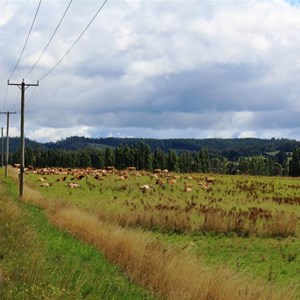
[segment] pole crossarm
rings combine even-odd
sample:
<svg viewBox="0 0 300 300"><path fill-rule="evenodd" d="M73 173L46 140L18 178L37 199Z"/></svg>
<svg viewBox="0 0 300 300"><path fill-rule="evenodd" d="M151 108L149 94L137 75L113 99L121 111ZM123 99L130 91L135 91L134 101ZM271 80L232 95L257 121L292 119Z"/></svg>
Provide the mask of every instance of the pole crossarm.
<svg viewBox="0 0 300 300"><path fill-rule="evenodd" d="M20 146L21 150L20 159L20 165L19 186L19 196L22 200L23 194L24 178L25 158L25 147L24 126L24 114L25 108L24 110L25 104L25 91L28 87L33 86L39 86L39 82L38 80L36 84L31 84L25 83L23 78L22 83L10 83L8 79L8 85L17 86L21 91L21 114L20 135Z"/></svg>
<svg viewBox="0 0 300 300"><path fill-rule="evenodd" d="M23 81L25 80L23 79L21 84L17 83L10 83L8 79L8 85L17 86L20 88L22 87L22 83L23 84L27 87L32 86L39 86L39 82L38 80L36 84L27 84Z"/></svg>

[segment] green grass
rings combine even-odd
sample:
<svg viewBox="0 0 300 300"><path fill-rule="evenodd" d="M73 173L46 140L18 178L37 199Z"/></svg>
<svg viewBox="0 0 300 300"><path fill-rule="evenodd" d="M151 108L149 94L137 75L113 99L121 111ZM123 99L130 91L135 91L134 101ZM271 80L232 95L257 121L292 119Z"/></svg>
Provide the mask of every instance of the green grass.
<svg viewBox="0 0 300 300"><path fill-rule="evenodd" d="M0 299L7 299L156 299L151 294L129 280L119 271L117 266L108 263L104 256L93 247L77 240L67 233L61 232L48 223L46 218L41 210L29 204L19 203L16 199L16 188L12 181L1 176L0 189L0 269L4 276L0 283Z"/></svg>
<svg viewBox="0 0 300 300"><path fill-rule="evenodd" d="M52 175L46 176L46 180L54 185L49 188L41 188L36 174L29 174L26 180L30 187L38 190L45 196L77 206L82 209L90 210L99 216L106 217L109 222L113 220L125 226L137 224L147 229L162 228L168 230L197 232L201 231L232 232L237 232L241 235L254 234L264 236L288 236L300 234L299 222L300 214L299 206L300 202L299 190L300 184L298 180L293 178L279 178L244 176L217 176L215 181L207 191L200 186L206 176L199 174L182 175L175 185L165 184L163 188L155 184L155 179L151 179L149 174L139 177L131 176L123 181L117 181L118 175L112 175L105 177L100 181L94 179L91 175L79 181L80 189L71 189L65 186L67 181L72 180L70 175L64 183L56 181L62 175ZM139 190L139 185L148 184L152 185L151 191L144 194ZM186 184L192 184L192 192L188 193L183 191ZM214 221L215 215L220 220L219 224ZM189 179L190 175L194 179Z"/></svg>
<svg viewBox="0 0 300 300"><path fill-rule="evenodd" d="M29 174L25 181L32 187L40 191L43 195L61 200L78 205L83 208L90 207L112 210L118 213L128 212L132 210L132 206L136 205L136 209L141 208L141 199L146 204L153 206L159 203L175 203L181 208L185 208L187 201L193 200L198 204L206 205L223 209L229 211L234 207L238 209L245 210L254 206L259 208L271 210L273 212L280 210L289 213L293 212L300 218L300 210L298 207L300 203L300 197L299 193L300 183L296 178L278 177L230 176L216 176L216 183L213 184L209 192L203 190L199 184L205 176L200 174L190 174L195 178L192 180L186 179L189 175L182 175L177 184L173 186L166 184L164 190L155 184L155 179L151 179L149 175L138 177L131 176L127 179L123 181L117 181L118 175L105 176L102 181L96 180L91 176L76 182L81 185L81 189L70 189L65 186L72 176L68 176L66 182L57 182L56 179L63 177L58 175L45 176L48 183L53 183L53 187L49 188L41 188L38 179L41 176L34 174ZM148 184L154 186L151 192L143 195L139 189L139 185ZM185 183L189 183L193 185L191 193L183 193ZM281 198L281 202L278 206L278 204Z"/></svg>
<svg viewBox="0 0 300 300"><path fill-rule="evenodd" d="M290 285L296 288L300 297L300 240L297 238L287 238L282 239L254 237L243 238L234 235L230 236L220 234L216 235L212 234L183 235L173 234L164 234L158 233L158 238L168 243L174 244L186 251L196 254L200 260L209 265L217 267L224 265L238 272L244 273L253 278L262 279L266 281L270 281L281 287Z"/></svg>
<svg viewBox="0 0 300 300"><path fill-rule="evenodd" d="M253 207L269 211L273 214L283 212L288 215L293 215L300 220L300 197L299 193L300 181L296 178L240 176L215 176L216 181L208 192L200 188L197 182L205 177L200 174L182 175L175 186L167 186L163 189L155 185L155 181L147 175L140 177L130 177L124 181L117 181L117 175L106 176L103 181L97 181L90 177L79 182L82 188L76 190L67 189L62 182L55 182L57 176L48 176L48 181L53 182L54 186L50 188L40 188L37 181L38 175L30 174L27 179L30 185L45 195L89 210L96 214L100 212L107 213L113 223L113 217L123 214L125 216L136 216L143 213L164 218L173 212L172 207L178 207L178 214L174 216L179 218L184 215L183 211L192 201L197 205L186 213L194 223L200 220L197 209L201 204L214 209L221 209L225 211L246 211ZM277 237L273 238L253 235L240 237L235 233L219 234L198 232L190 233L172 234L172 230L167 234L163 233L159 226L152 226L153 233L165 242L173 244L187 251L191 251L202 261L216 267L225 265L236 271L251 277L269 281L279 286L291 286L296 287L300 298L300 249L299 228L298 224L297 235L286 237ZM139 185L151 183L153 187L152 192L144 194L139 190ZM184 194L183 189L186 182L194 184L193 192ZM192 176L198 179L188 180L187 176ZM127 185L127 189L121 190L123 185Z"/></svg>

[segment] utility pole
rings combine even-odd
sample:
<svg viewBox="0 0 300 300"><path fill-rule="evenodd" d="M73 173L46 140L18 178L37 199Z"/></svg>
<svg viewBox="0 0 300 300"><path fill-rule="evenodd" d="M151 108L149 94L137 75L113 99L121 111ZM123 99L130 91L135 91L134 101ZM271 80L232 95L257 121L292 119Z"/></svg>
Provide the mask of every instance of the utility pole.
<svg viewBox="0 0 300 300"><path fill-rule="evenodd" d="M5 128L1 127L1 167L3 167L4 163L4 144L3 133L3 129Z"/></svg>
<svg viewBox="0 0 300 300"><path fill-rule="evenodd" d="M2 114L6 114L7 116L7 120L6 137L6 152L5 169L5 177L7 177L8 169L9 153L9 120L10 114L16 114L16 112L12 112L6 111L8 112L0 112Z"/></svg>
<svg viewBox="0 0 300 300"><path fill-rule="evenodd" d="M38 80L36 84L25 84L24 79L23 79L21 84L11 83L10 84L8 79L8 85L12 85L17 86L20 88L21 92L21 117L20 136L21 144L20 148L21 148L20 160L20 164L19 185L19 197L21 198L23 197L24 181L24 176L25 156L25 148L24 127L24 116L25 96L25 90L30 86L39 86Z"/></svg>

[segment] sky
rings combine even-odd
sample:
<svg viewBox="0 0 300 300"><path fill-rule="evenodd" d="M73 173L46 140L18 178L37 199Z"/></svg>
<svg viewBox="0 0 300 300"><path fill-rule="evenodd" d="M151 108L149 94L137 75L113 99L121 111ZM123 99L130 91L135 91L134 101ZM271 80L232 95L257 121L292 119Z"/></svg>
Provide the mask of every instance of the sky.
<svg viewBox="0 0 300 300"><path fill-rule="evenodd" d="M32 72L28 73L41 54L61 19L70 1L66 0L45 0L41 2L32 30L21 57L21 53L38 7L39 0L0 0L0 111L16 111L15 115L10 116L10 136L20 136L20 90L17 86L7 85L8 78L13 83L36 84L39 79L39 87L29 86L25 92L25 137L41 142L56 141L74 135L91 137L194 138L242 138L246 137L269 138L288 138L300 140L300 1L268 0L255 1L197 0L165 0L108 0L97 16L76 44L72 46L104 2L88 0L73 0L51 42ZM0 114L0 126L6 127L6 114ZM13 72L19 57L20 61ZM63 58L62 62L52 69Z"/></svg>

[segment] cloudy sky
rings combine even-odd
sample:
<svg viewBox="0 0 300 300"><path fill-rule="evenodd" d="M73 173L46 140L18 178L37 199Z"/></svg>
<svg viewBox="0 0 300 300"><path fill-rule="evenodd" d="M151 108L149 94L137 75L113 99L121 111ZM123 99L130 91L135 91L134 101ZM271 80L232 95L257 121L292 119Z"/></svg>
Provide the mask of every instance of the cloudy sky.
<svg viewBox="0 0 300 300"><path fill-rule="evenodd" d="M30 87L26 90L25 115L25 133L27 137L41 142L54 141L73 135L92 137L116 136L121 137L188 138L232 137L287 138L300 139L300 5L299 1L269 0L254 1L198 0L164 0L109 0L78 42L52 72L48 73L67 52L89 23L104 1L73 0L61 24L45 52L33 70L28 74L46 46L71 0L46 0L42 1L26 46L15 71L13 71L20 55L39 4L39 0L0 0L0 111L17 111L10 119L10 136L18 136L20 125L20 89L16 86L7 86L8 77L11 83L20 83L24 77L26 83L35 83L39 80L39 88ZM0 126L6 126L6 115L0 115Z"/></svg>

